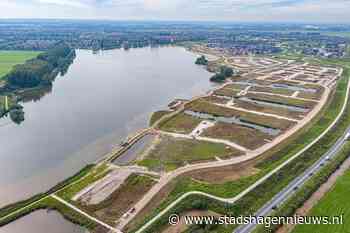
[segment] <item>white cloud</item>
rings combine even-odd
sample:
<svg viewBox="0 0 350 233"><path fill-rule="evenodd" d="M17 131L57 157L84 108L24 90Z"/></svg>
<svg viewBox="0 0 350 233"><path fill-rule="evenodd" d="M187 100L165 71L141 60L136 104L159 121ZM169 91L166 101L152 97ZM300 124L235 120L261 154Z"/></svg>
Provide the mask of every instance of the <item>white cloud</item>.
<svg viewBox="0 0 350 233"><path fill-rule="evenodd" d="M83 8L91 6L91 2L87 1L75 0L37 0L35 1L39 4L51 4L58 5L62 6L71 7Z"/></svg>
<svg viewBox="0 0 350 233"><path fill-rule="evenodd" d="M240 0L29 0L0 0L0 5L2 9L2 13L0 17L7 17L16 18L31 17L35 18L39 16L46 18L78 18L121 19L159 19L170 20L174 19L193 20L220 20L243 21L328 21L336 22L337 21L350 22L350 14L347 13L350 8L350 0Z"/></svg>

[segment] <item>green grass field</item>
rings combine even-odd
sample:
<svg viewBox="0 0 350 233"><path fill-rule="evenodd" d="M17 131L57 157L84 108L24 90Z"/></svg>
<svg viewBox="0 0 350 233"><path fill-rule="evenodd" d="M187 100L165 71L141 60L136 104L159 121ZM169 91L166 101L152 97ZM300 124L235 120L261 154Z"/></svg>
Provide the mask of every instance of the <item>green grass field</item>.
<svg viewBox="0 0 350 233"><path fill-rule="evenodd" d="M193 162L215 160L216 155L222 158L241 155L243 153L230 147L227 148L224 144L215 143L198 141L194 140L184 139L177 139L169 137L164 137L161 141L143 160L139 162L139 165L145 166L155 170L160 170L164 169L168 171L173 170L177 168Z"/></svg>
<svg viewBox="0 0 350 233"><path fill-rule="evenodd" d="M199 119L183 113L181 113L171 118L161 124L160 128L161 130L170 132L187 134L190 133L200 124L201 120Z"/></svg>
<svg viewBox="0 0 350 233"><path fill-rule="evenodd" d="M350 220L349 222L350 214L350 203L348 200L350 189L350 170L348 170L343 176L338 179L335 185L331 191L327 193L311 211L309 215L312 216L338 216L343 214L344 224L340 225L299 225L294 229L293 233L315 232L322 233L340 232L345 233L350 233Z"/></svg>
<svg viewBox="0 0 350 233"><path fill-rule="evenodd" d="M0 51L0 79L10 71L14 65L21 64L28 60L37 56L40 52L36 51Z"/></svg>

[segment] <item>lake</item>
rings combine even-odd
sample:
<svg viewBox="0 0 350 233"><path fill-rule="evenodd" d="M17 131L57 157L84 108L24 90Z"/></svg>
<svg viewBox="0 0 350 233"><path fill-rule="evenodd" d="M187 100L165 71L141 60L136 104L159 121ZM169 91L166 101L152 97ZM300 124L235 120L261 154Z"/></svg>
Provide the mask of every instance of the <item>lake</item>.
<svg viewBox="0 0 350 233"><path fill-rule="evenodd" d="M0 168L2 172L0 178L0 206L14 202L50 188L60 181L74 174L87 164L94 162L110 151L129 135L140 129L147 127L150 115L154 111L165 109L174 98L187 98L207 92L212 86L209 81L211 74L201 67L194 64L197 55L191 53L180 47L166 47L152 48L151 47L127 50L111 50L94 53L88 50L77 50L77 56L66 74L57 78L52 87L38 92L33 96L26 96L22 103L25 113L25 121L18 125L11 123L10 119L4 118L0 120Z"/></svg>
<svg viewBox="0 0 350 233"><path fill-rule="evenodd" d="M0 233L49 233L89 233L87 230L66 220L56 211L38 210L11 223L0 228Z"/></svg>

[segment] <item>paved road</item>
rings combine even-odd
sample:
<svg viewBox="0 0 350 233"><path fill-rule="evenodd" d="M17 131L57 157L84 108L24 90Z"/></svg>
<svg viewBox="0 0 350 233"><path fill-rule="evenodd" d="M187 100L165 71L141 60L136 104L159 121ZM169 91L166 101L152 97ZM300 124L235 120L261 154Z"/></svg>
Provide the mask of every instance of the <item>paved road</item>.
<svg viewBox="0 0 350 233"><path fill-rule="evenodd" d="M328 151L315 163L302 174L296 178L286 187L276 195L257 212L256 212L255 216L267 216L271 212L273 208L279 206L289 198L297 191L299 187L303 185L310 179L311 179L312 175L319 171L323 166L323 165L327 163L332 162L332 158L336 156L337 153L342 147L346 141L348 136L346 135L350 135L350 126L341 138L339 138L329 151ZM247 233L251 232L255 229L256 225L254 224L250 224L246 225L242 225L233 232L237 233Z"/></svg>

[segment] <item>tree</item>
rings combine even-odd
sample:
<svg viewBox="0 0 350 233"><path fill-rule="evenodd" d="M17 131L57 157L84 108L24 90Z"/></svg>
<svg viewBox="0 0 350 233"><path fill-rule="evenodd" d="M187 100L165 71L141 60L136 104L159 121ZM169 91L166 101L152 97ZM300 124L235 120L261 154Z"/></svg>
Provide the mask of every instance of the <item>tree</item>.
<svg viewBox="0 0 350 233"><path fill-rule="evenodd" d="M39 85L50 85L56 76L58 71L65 72L69 66L75 58L75 50L70 48L67 44L61 43L46 52L39 55L36 58L29 60L24 64L15 66L13 70L6 76L8 86L12 88L28 88L35 87Z"/></svg>
<svg viewBox="0 0 350 233"><path fill-rule="evenodd" d="M22 108L15 108L17 109L12 109L10 112L10 116L11 120L17 124L19 124L24 121L24 112Z"/></svg>
<svg viewBox="0 0 350 233"><path fill-rule="evenodd" d="M221 66L220 68L220 72L216 74L210 78L210 81L215 82L223 82L227 79L225 78L231 77L234 73L233 69L229 67L225 66Z"/></svg>
<svg viewBox="0 0 350 233"><path fill-rule="evenodd" d="M226 77L230 77L232 76L234 72L232 68L225 66L223 66L219 69L221 70L220 72Z"/></svg>
<svg viewBox="0 0 350 233"><path fill-rule="evenodd" d="M214 75L210 78L210 81L215 82L223 82L227 79L226 78L222 73L218 73Z"/></svg>
<svg viewBox="0 0 350 233"><path fill-rule="evenodd" d="M207 65L208 63L208 61L204 55L200 56L202 57L197 58L196 62L195 63L195 64L200 65Z"/></svg>

